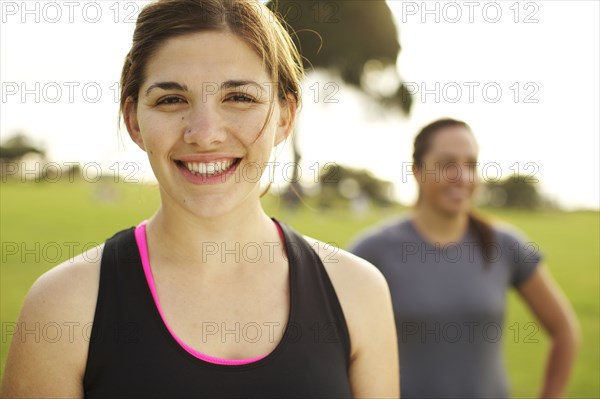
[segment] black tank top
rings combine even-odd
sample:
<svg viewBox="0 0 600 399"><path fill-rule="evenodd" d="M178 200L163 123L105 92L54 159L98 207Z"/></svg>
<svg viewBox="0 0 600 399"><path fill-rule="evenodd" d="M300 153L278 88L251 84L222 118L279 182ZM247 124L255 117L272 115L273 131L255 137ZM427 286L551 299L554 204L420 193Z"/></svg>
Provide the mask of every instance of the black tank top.
<svg viewBox="0 0 600 399"><path fill-rule="evenodd" d="M351 396L348 374L350 358L350 341L347 327L339 301L322 262L317 254L305 240L285 224L275 221L283 232L289 268L290 306L288 321L282 339L271 353L259 360L244 365L222 365L203 360L186 351L173 337L160 316L144 273L133 227L118 233L106 241L101 261L98 300L90 336L89 351L83 382L86 398L137 397L142 398L157 397L232 398L236 397L285 398L347 398Z"/></svg>

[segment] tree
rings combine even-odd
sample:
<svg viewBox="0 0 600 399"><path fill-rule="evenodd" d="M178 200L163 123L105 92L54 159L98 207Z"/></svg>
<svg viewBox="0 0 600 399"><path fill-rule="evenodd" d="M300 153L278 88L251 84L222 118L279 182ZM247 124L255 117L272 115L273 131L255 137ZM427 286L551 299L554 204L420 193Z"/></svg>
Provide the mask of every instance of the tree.
<svg viewBox="0 0 600 399"><path fill-rule="evenodd" d="M18 165L24 158L26 156L30 154L36 154L43 159L45 158L45 151L33 145L28 137L23 132L19 132L7 140L0 146L0 175L4 179L6 176L13 175L17 172L22 165Z"/></svg>
<svg viewBox="0 0 600 399"><path fill-rule="evenodd" d="M282 16L295 43L303 56L305 70L323 70L340 77L343 82L357 88L376 104L388 108L401 110L405 114L409 114L413 98L397 72L396 61L401 49L396 26L390 9L384 0L359 1L355 0L273 0L266 3L267 7ZM297 140L297 130L292 138L294 162L294 172L290 189L300 193L298 169L301 156ZM375 78L384 74L395 77L397 87L390 89L388 83L385 87L377 83ZM285 195L286 199L296 198L295 195Z"/></svg>
<svg viewBox="0 0 600 399"><path fill-rule="evenodd" d="M495 207L533 209L537 208L543 203L543 199L540 195L534 182L530 180L529 176L517 175L500 181L492 181L487 183L484 188L487 193L487 205Z"/></svg>
<svg viewBox="0 0 600 399"><path fill-rule="evenodd" d="M34 146L28 138L22 133L17 133L17 134L5 141L3 145L0 145L0 162L14 162L18 161L28 154L33 153L44 157L45 151Z"/></svg>
<svg viewBox="0 0 600 399"><path fill-rule="evenodd" d="M331 164L322 168L319 174L320 178L318 183L320 187L319 198L320 205L325 207L332 203L347 202L358 198L363 197L375 203L380 206L388 206L393 204L392 187L392 183L379 179L367 170L350 168L337 164Z"/></svg>

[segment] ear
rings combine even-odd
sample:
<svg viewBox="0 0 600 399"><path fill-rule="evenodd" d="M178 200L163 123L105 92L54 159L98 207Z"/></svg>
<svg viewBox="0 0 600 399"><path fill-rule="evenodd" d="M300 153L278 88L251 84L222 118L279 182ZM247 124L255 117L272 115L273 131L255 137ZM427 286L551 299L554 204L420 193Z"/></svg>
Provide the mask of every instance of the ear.
<svg viewBox="0 0 600 399"><path fill-rule="evenodd" d="M417 184L418 185L420 186L421 181L422 183L421 176L421 169L418 165L413 162L412 165L412 172Z"/></svg>
<svg viewBox="0 0 600 399"><path fill-rule="evenodd" d="M126 101L124 109L124 121L129 134L132 140L144 151L146 151L144 143L141 135L138 121L137 116L137 104L130 96Z"/></svg>
<svg viewBox="0 0 600 399"><path fill-rule="evenodd" d="M286 139L287 139L292 132L293 131L297 108L297 103L296 99L292 94L288 94L285 102L280 102L280 115L278 120L274 146L278 145Z"/></svg>

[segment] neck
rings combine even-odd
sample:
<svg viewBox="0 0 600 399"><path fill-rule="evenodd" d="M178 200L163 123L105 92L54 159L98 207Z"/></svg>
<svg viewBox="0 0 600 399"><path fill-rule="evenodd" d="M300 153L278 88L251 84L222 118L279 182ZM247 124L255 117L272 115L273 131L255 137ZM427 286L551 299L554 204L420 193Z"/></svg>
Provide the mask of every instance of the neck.
<svg viewBox="0 0 600 399"><path fill-rule="evenodd" d="M418 203L414 209L412 219L417 229L428 239L443 244L451 242L455 242L461 239L465 233L468 227L468 213L462 212L454 214L445 213L424 203Z"/></svg>
<svg viewBox="0 0 600 399"><path fill-rule="evenodd" d="M235 209L213 217L202 217L195 215L180 207L163 202L156 214L150 219L146 227L149 242L160 244L154 246L155 256L184 264L207 264L220 265L224 263L236 263L235 251L239 252L248 243L257 244L263 248L264 243L280 242L277 230L273 222L265 213L261 206L260 201L250 201ZM221 260L225 254L225 261Z"/></svg>

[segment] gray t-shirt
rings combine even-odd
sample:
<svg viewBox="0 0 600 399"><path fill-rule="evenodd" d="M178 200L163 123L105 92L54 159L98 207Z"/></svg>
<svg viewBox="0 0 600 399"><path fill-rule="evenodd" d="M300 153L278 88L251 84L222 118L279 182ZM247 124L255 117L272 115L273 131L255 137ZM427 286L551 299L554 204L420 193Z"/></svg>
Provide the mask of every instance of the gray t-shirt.
<svg viewBox="0 0 600 399"><path fill-rule="evenodd" d="M415 228L411 220L405 218L366 233L351 245L350 251L377 266L386 278L391 292L397 329L400 360L401 398L509 398L509 386L502 353L501 336L512 337L515 333L503 325L505 309L505 294L510 286L516 287L529 277L540 262L541 256L536 244L525 240L518 232L494 226L494 244L491 248L491 261L486 267L481 252L482 245L471 228L459 242L441 246L425 240Z"/></svg>

